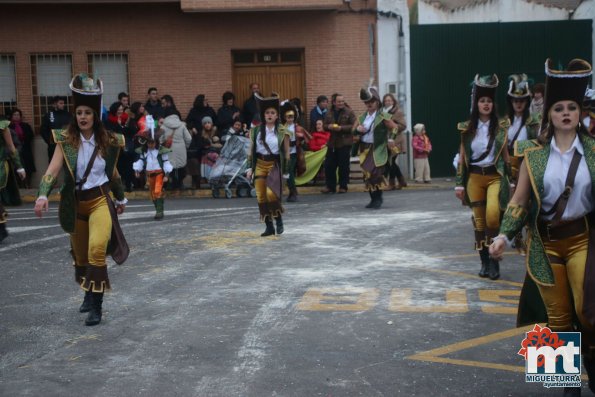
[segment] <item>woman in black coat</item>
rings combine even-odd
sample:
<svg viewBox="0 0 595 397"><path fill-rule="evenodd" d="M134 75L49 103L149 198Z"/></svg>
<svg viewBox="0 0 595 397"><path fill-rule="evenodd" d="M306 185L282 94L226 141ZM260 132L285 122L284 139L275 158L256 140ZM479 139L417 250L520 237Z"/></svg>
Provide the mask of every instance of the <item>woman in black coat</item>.
<svg viewBox="0 0 595 397"><path fill-rule="evenodd" d="M233 126L234 119L240 117L241 111L235 104L235 96L231 91L227 91L223 94L222 98L223 106L218 110L217 117L217 125L219 133L223 133Z"/></svg>
<svg viewBox="0 0 595 397"><path fill-rule="evenodd" d="M14 142L16 147L18 148L19 154L24 168L27 175L24 181L24 187L29 189L32 173L36 172L32 149L33 145L34 133L31 125L23 121L22 110L15 108L10 111L9 116L10 123L9 128L14 131L17 138L18 138L18 142Z"/></svg>

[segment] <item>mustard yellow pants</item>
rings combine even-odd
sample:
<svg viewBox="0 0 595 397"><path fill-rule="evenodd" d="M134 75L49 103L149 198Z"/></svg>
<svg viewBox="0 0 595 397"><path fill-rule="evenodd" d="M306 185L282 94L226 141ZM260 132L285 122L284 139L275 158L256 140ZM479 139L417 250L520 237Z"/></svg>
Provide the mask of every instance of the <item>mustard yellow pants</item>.
<svg viewBox="0 0 595 397"><path fill-rule="evenodd" d="M279 198L267 184L267 177L275 165L275 161L265 161L257 158L255 173L254 174L254 182L261 221L264 221L267 217L274 218L283 213L283 209Z"/></svg>
<svg viewBox="0 0 595 397"><path fill-rule="evenodd" d="M561 240L549 242L543 241L547 256L556 258L550 260L555 280L555 286L546 286L538 285L539 290L548 314L548 326L554 331L567 331L572 330L573 319L575 314L580 322L583 330L593 334L594 328L584 317L582 313L583 307L583 286L588 247L588 231L582 234ZM552 262L564 262L563 264Z"/></svg>
<svg viewBox="0 0 595 397"><path fill-rule="evenodd" d="M75 263L75 279L85 291L102 292L110 287L109 279L107 274L106 253L112 230L112 222L106 198L102 196L92 200L78 202L75 229L74 233L70 235Z"/></svg>
<svg viewBox="0 0 595 397"><path fill-rule="evenodd" d="M500 181L501 176L499 174L489 175L470 173L466 189L473 215L474 225L476 233L476 248L481 250L482 244L489 245L491 242L491 238L496 236L498 232L500 224L500 210L499 203ZM488 236L482 239L482 235Z"/></svg>
<svg viewBox="0 0 595 397"><path fill-rule="evenodd" d="M510 160L511 170L512 176L511 174L512 181L518 181L518 177L522 158L516 157L511 154L510 156Z"/></svg>

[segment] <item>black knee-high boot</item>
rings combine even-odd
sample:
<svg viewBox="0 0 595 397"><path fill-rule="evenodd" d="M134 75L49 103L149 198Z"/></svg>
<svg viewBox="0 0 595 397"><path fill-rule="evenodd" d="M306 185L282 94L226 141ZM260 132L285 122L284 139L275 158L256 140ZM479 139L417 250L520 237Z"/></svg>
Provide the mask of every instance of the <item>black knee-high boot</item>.
<svg viewBox="0 0 595 397"><path fill-rule="evenodd" d="M92 306L92 298L91 296L92 292L90 291L86 291L85 293L83 302L80 307L79 310L80 313L85 313L90 311Z"/></svg>
<svg viewBox="0 0 595 397"><path fill-rule="evenodd" d="M8 235L8 233L6 229L6 223L0 223L0 242L5 239Z"/></svg>
<svg viewBox="0 0 595 397"><path fill-rule="evenodd" d="M367 208L372 208L374 202L374 198L375 196L373 191L371 190L369 190L369 194L371 199L370 203L369 203L364 207Z"/></svg>
<svg viewBox="0 0 595 397"><path fill-rule="evenodd" d="M102 316L102 312L103 292L99 293L94 292L90 292L91 294L91 307L87 317L85 321L85 325L90 326L96 325L100 323Z"/></svg>
<svg viewBox="0 0 595 397"><path fill-rule="evenodd" d="M271 235L275 235L275 230L272 219L268 216L265 219L265 223L266 227L265 231L260 235L263 237L269 236Z"/></svg>
<svg viewBox="0 0 595 397"><path fill-rule="evenodd" d="M374 196L373 202L371 208L374 209L380 209L381 206L383 202L382 194L382 190L381 190L378 189L373 192Z"/></svg>
<svg viewBox="0 0 595 397"><path fill-rule="evenodd" d="M489 276L488 269L490 261L489 253L489 249L488 248L484 246L479 252L480 257L481 261L481 268L478 274L480 276L478 277L486 278Z"/></svg>
<svg viewBox="0 0 595 397"><path fill-rule="evenodd" d="M282 234L284 231L284 227L282 217L283 216L279 215L276 218L276 231L278 235Z"/></svg>

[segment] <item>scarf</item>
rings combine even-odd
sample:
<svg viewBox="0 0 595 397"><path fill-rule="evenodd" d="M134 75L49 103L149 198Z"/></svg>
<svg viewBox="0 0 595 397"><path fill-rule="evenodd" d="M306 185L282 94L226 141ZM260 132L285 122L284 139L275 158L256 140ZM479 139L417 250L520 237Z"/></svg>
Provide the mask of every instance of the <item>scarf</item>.
<svg viewBox="0 0 595 397"><path fill-rule="evenodd" d="M12 122L9 127L13 129L15 132L20 142L23 143L25 142L25 134L21 124L21 122L16 123Z"/></svg>

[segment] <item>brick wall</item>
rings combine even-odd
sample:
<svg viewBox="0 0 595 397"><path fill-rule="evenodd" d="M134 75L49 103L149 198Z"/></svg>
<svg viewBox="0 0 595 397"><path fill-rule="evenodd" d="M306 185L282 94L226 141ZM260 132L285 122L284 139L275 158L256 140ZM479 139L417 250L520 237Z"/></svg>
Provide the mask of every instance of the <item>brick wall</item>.
<svg viewBox="0 0 595 397"><path fill-rule="evenodd" d="M236 13L182 13L179 4L167 4L39 5L3 5L3 15L19 15L19 18L5 18L0 27L0 52L16 54L18 105L23 111L25 119L32 120L32 99L30 53L72 53L74 72L87 71L87 53L92 52L127 52L129 56L129 77L131 100L145 101L147 87L158 86L159 93L172 95L184 118L190 108L195 96L200 93L206 94L215 110L221 105L221 93L232 88L232 69L231 50L262 49L304 48L306 96L304 102L308 111L315 103L316 97L321 94L329 95L338 91L345 95L347 102L358 112L364 109L357 96L360 87L367 82L370 74L369 41L368 25L376 20L373 14L346 12L346 7L338 11L303 11ZM355 0L352 4L361 6L365 1ZM38 162L44 170L45 159ZM44 150L36 151L43 157Z"/></svg>

